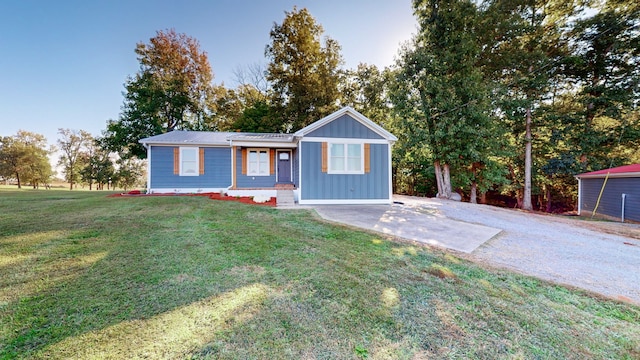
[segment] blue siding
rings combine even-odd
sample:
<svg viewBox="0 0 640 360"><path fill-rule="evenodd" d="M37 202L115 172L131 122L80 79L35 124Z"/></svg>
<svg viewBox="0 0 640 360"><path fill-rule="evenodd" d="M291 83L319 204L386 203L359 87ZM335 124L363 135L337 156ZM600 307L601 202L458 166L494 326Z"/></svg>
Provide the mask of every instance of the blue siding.
<svg viewBox="0 0 640 360"><path fill-rule="evenodd" d="M236 187L240 189L265 188L273 188L276 182L276 177L275 172L273 175L263 176L248 176L242 174L242 151L239 147L236 152Z"/></svg>
<svg viewBox="0 0 640 360"><path fill-rule="evenodd" d="M346 114L315 130L304 136L313 137L325 137L348 138L377 139L384 139L382 137L350 116Z"/></svg>
<svg viewBox="0 0 640 360"><path fill-rule="evenodd" d="M596 213L617 218L621 218L622 206L622 193L626 194L625 207L625 219L637 221L640 221L640 178L609 178L607 182ZM595 206L604 181L603 178L582 179L582 188L581 205L582 215L590 215Z"/></svg>
<svg viewBox="0 0 640 360"><path fill-rule="evenodd" d="M389 199L389 172L388 144L370 144L370 172L363 174L330 174L321 172L321 142L300 142L300 154L303 166L301 170L302 174L302 192L301 196L303 200L324 200L335 199L339 200L364 199Z"/></svg>
<svg viewBox="0 0 640 360"><path fill-rule="evenodd" d="M196 190L202 188L224 188L231 185L231 148L204 147L205 174L197 176L181 176L173 174L173 165L174 147L166 146L151 146L151 181L150 188L167 188L171 189L186 188L192 188Z"/></svg>

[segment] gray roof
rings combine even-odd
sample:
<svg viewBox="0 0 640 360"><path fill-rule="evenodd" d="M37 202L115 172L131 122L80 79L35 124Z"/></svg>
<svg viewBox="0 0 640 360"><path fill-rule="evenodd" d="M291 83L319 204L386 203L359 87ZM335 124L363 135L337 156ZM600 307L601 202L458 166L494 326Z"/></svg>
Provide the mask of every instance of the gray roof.
<svg viewBox="0 0 640 360"><path fill-rule="evenodd" d="M181 144L204 145L229 145L229 140L238 141L274 142L294 142L294 134L264 133L251 133L229 132L215 132L193 131L176 131L157 135L139 140L140 143L147 144L169 144L174 145Z"/></svg>
<svg viewBox="0 0 640 360"><path fill-rule="evenodd" d="M173 131L166 133L157 135L139 140L140 143L147 144L189 144L212 145L228 145L227 137L235 133L225 132L213 132L191 131Z"/></svg>

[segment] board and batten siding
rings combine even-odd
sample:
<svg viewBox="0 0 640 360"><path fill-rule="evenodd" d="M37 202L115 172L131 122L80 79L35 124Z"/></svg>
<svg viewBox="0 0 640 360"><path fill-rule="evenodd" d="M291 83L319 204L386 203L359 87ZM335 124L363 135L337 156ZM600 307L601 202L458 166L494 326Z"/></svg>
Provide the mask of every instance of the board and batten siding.
<svg viewBox="0 0 640 360"><path fill-rule="evenodd" d="M305 135L308 137L321 137L344 138L371 139L384 139L381 136L350 116L346 114Z"/></svg>
<svg viewBox="0 0 640 360"><path fill-rule="evenodd" d="M370 172L362 174L330 174L322 171L322 143L303 141L298 145L302 148L300 152L302 166L301 173L301 198L305 200L386 200L390 199L389 188L389 144L370 144Z"/></svg>
<svg viewBox="0 0 640 360"><path fill-rule="evenodd" d="M640 221L640 178L627 177L625 178L613 178L609 177L605 187L597 209L597 214L604 215L620 219L622 215L622 193L626 194L625 207L625 220ZM593 211L595 207L605 178L583 178L581 181L580 195L581 201L581 215L590 215Z"/></svg>
<svg viewBox="0 0 640 360"><path fill-rule="evenodd" d="M174 146L151 146L151 172L149 189L185 189L189 188L193 189L210 188L225 188L231 185L231 175L229 170L231 167L231 149L227 147L200 147L204 149L204 174L197 176L181 176L174 173Z"/></svg>

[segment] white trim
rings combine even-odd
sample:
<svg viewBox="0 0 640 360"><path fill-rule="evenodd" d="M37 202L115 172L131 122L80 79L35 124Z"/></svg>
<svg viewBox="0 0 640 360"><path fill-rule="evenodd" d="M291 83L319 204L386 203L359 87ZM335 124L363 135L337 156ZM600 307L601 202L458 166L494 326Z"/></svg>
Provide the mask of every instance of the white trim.
<svg viewBox="0 0 640 360"><path fill-rule="evenodd" d="M368 204L370 205L375 204L381 204L388 205L392 204L392 199L310 199L306 200L300 199L298 204L305 205L330 205L334 204L339 205L348 205L352 204L354 205L363 204L361 205Z"/></svg>
<svg viewBox="0 0 640 360"><path fill-rule="evenodd" d="M257 148L246 148L247 153L246 160L247 161L246 168L247 172L246 176L271 176L271 161L270 154L271 156L270 150L272 149L266 148ZM250 155L252 151L257 153L257 157L258 173L254 174L250 174ZM259 171L261 170L260 165L260 152L266 152L267 158L266 168L266 172L262 173Z"/></svg>
<svg viewBox="0 0 640 360"><path fill-rule="evenodd" d="M276 158L274 162L275 162L276 172L276 182L279 182L279 173L278 169L279 169L278 163L280 159L279 158L279 153L283 153L285 152L289 154L289 160L290 165L289 167L290 173L289 178L292 183L293 181L293 157L292 150L290 149L275 149L275 154Z"/></svg>
<svg viewBox="0 0 640 360"><path fill-rule="evenodd" d="M352 118L371 130L388 141L398 141L397 137L387 131L354 109L348 106L347 106L311 124L295 133L296 136L303 136L316 130L337 119L346 114L350 114Z"/></svg>
<svg viewBox="0 0 640 360"><path fill-rule="evenodd" d="M296 148L298 143L280 142L255 142L238 140L234 140L233 143L234 146L237 146L249 148L261 148L265 147L272 148Z"/></svg>
<svg viewBox="0 0 640 360"><path fill-rule="evenodd" d="M353 142L349 143L337 142L329 142L328 145L327 158L328 156L327 169L327 174L340 174L357 175L361 175L365 173L364 166L364 143ZM349 170L348 167L348 145L360 145L360 170ZM342 145L344 151L344 155L342 156L344 168L343 170L333 170L332 165L334 156L332 154L332 149L333 145Z"/></svg>
<svg viewBox="0 0 640 360"><path fill-rule="evenodd" d="M640 177L640 172L629 172L625 173L610 173L608 177L610 179L613 178L627 178ZM576 175L576 178L579 179L602 178L604 178L608 176L605 172L604 174L586 175Z"/></svg>
<svg viewBox="0 0 640 360"><path fill-rule="evenodd" d="M147 153L147 192L149 192L151 188L151 145L150 145L146 147Z"/></svg>
<svg viewBox="0 0 640 360"><path fill-rule="evenodd" d="M227 187L221 188L152 188L148 190L148 194L195 194L202 193L223 192L227 192Z"/></svg>
<svg viewBox="0 0 640 360"><path fill-rule="evenodd" d="M277 190L265 189L259 190L253 189L237 189L233 190L225 190L228 196L260 196L277 197Z"/></svg>
<svg viewBox="0 0 640 360"><path fill-rule="evenodd" d="M393 144L391 142L388 146L388 178L389 190L388 192L389 200L392 204L393 200L392 201L393 194L393 186L392 179L393 181L392 174L392 148Z"/></svg>
<svg viewBox="0 0 640 360"><path fill-rule="evenodd" d="M578 178L578 208L577 213L579 217L581 215L582 203L582 186L581 182L582 182L580 178Z"/></svg>
<svg viewBox="0 0 640 360"><path fill-rule="evenodd" d="M189 146L185 147L179 147L179 176L199 176L199 161L200 163L199 155L200 157L199 151L199 147ZM191 174L188 174L184 173L183 168L183 151L185 150L195 150L195 173Z"/></svg>
<svg viewBox="0 0 640 360"><path fill-rule="evenodd" d="M298 178L297 187L299 192L298 197L298 202L301 197L302 191L302 175L303 171L302 166L302 146L299 146L297 149L298 169Z"/></svg>
<svg viewBox="0 0 640 360"><path fill-rule="evenodd" d="M354 138L345 138L323 137L306 137L302 139L301 138L300 142L331 142L338 143L336 142L345 143L360 143L381 144L390 144L390 141L382 139L376 139Z"/></svg>

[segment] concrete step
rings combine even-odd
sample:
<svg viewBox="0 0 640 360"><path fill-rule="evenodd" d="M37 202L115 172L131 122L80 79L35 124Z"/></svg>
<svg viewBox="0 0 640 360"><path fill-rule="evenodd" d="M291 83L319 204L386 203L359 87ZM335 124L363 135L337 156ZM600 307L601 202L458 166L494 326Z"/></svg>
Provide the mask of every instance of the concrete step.
<svg viewBox="0 0 640 360"><path fill-rule="evenodd" d="M279 206L295 205L294 195L292 190L277 190L277 196L276 205Z"/></svg>

